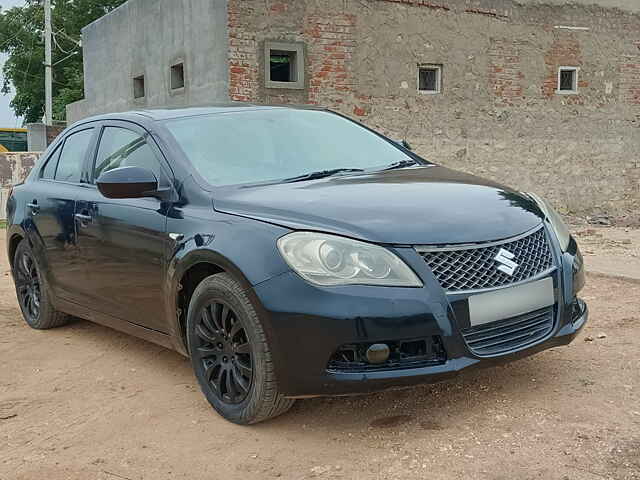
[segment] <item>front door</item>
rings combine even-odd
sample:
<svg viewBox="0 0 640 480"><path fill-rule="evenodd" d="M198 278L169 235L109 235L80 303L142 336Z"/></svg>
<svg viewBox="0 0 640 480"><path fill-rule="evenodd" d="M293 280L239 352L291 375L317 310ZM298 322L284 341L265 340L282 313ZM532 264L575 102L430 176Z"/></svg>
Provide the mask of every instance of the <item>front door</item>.
<svg viewBox="0 0 640 480"><path fill-rule="evenodd" d="M158 198L125 199L107 199L94 187L78 198L75 207L77 235L77 243L87 282L82 286L85 306L89 308L135 324L162 332L168 332L164 311L164 296L163 292L165 253L169 241L166 234L167 206ZM91 176L93 183L105 171L124 166L137 166L147 168L155 173L162 186L169 186L171 174L153 140L148 137L143 129L121 122L108 122L103 125Z"/></svg>

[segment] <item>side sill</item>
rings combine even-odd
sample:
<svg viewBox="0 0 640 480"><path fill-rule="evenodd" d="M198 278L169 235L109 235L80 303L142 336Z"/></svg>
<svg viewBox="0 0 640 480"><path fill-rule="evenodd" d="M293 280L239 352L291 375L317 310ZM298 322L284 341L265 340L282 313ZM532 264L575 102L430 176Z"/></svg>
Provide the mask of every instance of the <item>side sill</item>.
<svg viewBox="0 0 640 480"><path fill-rule="evenodd" d="M92 310L72 302L58 298L56 304L56 306L59 310L69 314L128 334L159 345L171 350L175 350L173 343L170 335L151 329L144 327L98 312Z"/></svg>

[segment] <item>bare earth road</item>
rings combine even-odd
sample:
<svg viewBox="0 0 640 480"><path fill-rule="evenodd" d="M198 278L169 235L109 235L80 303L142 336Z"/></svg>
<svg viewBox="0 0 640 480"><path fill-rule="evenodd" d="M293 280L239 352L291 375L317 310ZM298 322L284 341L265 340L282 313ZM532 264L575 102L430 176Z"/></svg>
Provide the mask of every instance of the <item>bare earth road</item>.
<svg viewBox="0 0 640 480"><path fill-rule="evenodd" d="M4 232L0 230L0 463L0 479L90 480L189 479L454 479L540 479L563 480L640 479L640 283L591 275L584 295L591 307L591 324L570 347L548 351L507 366L468 373L451 382L370 396L299 401L291 412L271 422L252 427L241 427L225 422L212 411L198 390L187 360L173 352L82 320L61 329L43 332L29 330L20 317L5 255Z"/></svg>

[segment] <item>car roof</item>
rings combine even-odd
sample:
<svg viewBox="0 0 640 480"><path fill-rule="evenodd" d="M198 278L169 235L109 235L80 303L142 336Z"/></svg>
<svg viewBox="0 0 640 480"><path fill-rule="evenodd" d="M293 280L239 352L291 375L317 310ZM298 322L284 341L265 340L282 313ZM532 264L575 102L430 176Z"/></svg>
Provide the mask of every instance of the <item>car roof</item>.
<svg viewBox="0 0 640 480"><path fill-rule="evenodd" d="M102 120L140 120L140 116L153 121L158 121L185 117L247 111L278 109L321 110L325 110L325 108L312 105L261 105L237 102L239 103L214 104L205 106L167 108L158 108L135 110L123 112L97 115L83 119L78 123L83 123Z"/></svg>

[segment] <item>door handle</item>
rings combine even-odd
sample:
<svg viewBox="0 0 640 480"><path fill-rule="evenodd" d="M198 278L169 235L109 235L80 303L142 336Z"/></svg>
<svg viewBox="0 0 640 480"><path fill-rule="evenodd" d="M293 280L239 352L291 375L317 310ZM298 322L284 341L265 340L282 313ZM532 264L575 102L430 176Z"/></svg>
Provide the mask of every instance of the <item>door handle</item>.
<svg viewBox="0 0 640 480"><path fill-rule="evenodd" d="M87 224L91 223L93 219L93 216L77 213L74 216L75 219L78 220L81 226L87 226Z"/></svg>
<svg viewBox="0 0 640 480"><path fill-rule="evenodd" d="M32 202L28 203L27 202L27 207L31 209L31 213L32 215L36 215L39 212L40 208L38 204L37 200L34 199Z"/></svg>

